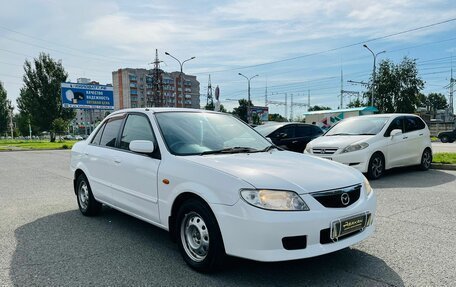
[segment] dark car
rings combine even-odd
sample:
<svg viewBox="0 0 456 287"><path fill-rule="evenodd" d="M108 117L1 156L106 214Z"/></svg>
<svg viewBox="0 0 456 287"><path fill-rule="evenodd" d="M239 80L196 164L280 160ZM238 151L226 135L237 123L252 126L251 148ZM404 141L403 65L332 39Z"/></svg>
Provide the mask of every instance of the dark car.
<svg viewBox="0 0 456 287"><path fill-rule="evenodd" d="M274 144L284 149L288 150L302 153L309 142L324 133L318 126L307 124L302 123L284 122L276 122L274 123L267 123L267 124L255 127L258 132L264 136L270 138Z"/></svg>
<svg viewBox="0 0 456 287"><path fill-rule="evenodd" d="M456 129L452 130L454 131L448 131L442 132L438 134L438 137L442 143L448 143L446 142L453 143L456 139Z"/></svg>

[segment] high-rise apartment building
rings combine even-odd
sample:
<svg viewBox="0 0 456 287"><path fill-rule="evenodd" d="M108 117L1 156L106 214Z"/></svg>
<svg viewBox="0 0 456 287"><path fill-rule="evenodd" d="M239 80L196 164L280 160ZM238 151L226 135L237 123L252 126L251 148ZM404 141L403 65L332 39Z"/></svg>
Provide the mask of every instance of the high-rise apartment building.
<svg viewBox="0 0 456 287"><path fill-rule="evenodd" d="M147 69L139 69L125 68L112 72L114 95L114 105L116 110L127 108L148 107L171 107L200 108L200 85L195 76L184 74L184 81L183 86L184 92L182 96L182 84L180 76L180 72L174 72L168 73L161 70Z"/></svg>

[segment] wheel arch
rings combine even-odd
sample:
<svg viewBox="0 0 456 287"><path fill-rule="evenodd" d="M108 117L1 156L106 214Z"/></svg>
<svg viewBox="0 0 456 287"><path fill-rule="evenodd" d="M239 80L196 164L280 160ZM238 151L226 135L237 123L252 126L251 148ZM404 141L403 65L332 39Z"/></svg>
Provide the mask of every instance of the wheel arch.
<svg viewBox="0 0 456 287"><path fill-rule="evenodd" d="M77 194L77 185L76 187L77 182L76 182L78 177L81 175L83 175L87 177L87 176L82 169L78 168L77 168L74 173L73 184L75 194Z"/></svg>

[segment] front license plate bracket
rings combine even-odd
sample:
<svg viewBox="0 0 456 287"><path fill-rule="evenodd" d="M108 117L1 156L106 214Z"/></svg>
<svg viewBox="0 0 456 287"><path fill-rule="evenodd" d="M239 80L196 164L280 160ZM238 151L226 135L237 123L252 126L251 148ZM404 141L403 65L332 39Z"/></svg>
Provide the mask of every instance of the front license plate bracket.
<svg viewBox="0 0 456 287"><path fill-rule="evenodd" d="M364 212L364 213L340 219L335 220L331 222L330 233L330 237L333 242L339 241L339 238L354 232L363 230L369 225L371 214L370 212Z"/></svg>

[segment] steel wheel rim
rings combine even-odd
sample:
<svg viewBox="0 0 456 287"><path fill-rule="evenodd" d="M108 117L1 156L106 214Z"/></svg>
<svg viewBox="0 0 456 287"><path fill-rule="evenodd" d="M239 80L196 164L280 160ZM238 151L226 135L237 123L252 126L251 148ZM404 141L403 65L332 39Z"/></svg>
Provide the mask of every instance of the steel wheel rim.
<svg viewBox="0 0 456 287"><path fill-rule="evenodd" d="M200 215L195 212L191 212L186 214L181 224L181 241L184 249L186 253L193 261L197 262L201 262L206 258L209 251L209 235L208 230L206 224Z"/></svg>
<svg viewBox="0 0 456 287"><path fill-rule="evenodd" d="M423 164L425 168L426 166L426 168L430 166L432 159L431 161L431 156L429 151L425 151L423 155Z"/></svg>
<svg viewBox="0 0 456 287"><path fill-rule="evenodd" d="M372 169L372 173L376 179L378 177L382 174L383 170L383 163L381 158L379 157L375 157L372 162L372 166L371 171Z"/></svg>
<svg viewBox="0 0 456 287"><path fill-rule="evenodd" d="M87 184L84 182L83 181L80 185L78 192L78 198L82 209L87 209L89 201L89 192Z"/></svg>

